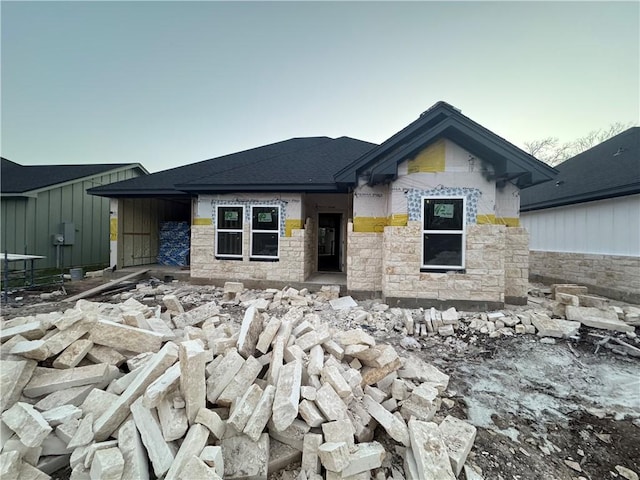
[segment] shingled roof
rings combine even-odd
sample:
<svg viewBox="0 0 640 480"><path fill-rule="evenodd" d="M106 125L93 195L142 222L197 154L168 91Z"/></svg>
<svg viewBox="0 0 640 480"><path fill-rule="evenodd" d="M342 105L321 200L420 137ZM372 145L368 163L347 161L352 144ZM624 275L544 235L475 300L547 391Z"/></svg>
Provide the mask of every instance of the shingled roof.
<svg viewBox="0 0 640 480"><path fill-rule="evenodd" d="M90 194L113 197L125 196L184 195L195 193L220 192L227 191L320 191L325 192L338 191L338 186L333 179L333 175L339 170L373 148L375 144L347 137L334 139L327 137L311 137L307 138L295 138L155 173L149 175L89 189Z"/></svg>
<svg viewBox="0 0 640 480"><path fill-rule="evenodd" d="M633 127L580 154L569 159L555 167L559 174L554 181L521 190L521 211L523 212L635 194L640 193L640 127Z"/></svg>
<svg viewBox="0 0 640 480"><path fill-rule="evenodd" d="M93 164L71 165L21 165L5 158L1 158L1 194L22 194L91 176L130 166L137 166L142 169L139 164Z"/></svg>
<svg viewBox="0 0 640 480"><path fill-rule="evenodd" d="M335 175L338 182L354 183L358 177L363 175L369 178L369 184L384 183L396 178L398 165L402 162L412 158L426 147L442 138L449 139L477 157L492 164L495 173L492 179L498 181L510 181L522 188L551 180L556 174L555 170L486 128L462 114L460 110L446 102L440 101L421 114L419 118L347 167Z"/></svg>

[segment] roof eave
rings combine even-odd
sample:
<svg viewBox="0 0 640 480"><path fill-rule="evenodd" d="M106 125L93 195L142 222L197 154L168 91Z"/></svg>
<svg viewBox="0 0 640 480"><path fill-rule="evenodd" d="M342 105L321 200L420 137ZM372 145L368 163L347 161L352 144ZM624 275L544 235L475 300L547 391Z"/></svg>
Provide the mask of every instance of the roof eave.
<svg viewBox="0 0 640 480"><path fill-rule="evenodd" d="M334 183L325 183L321 184L287 184L267 185L245 184L230 184L176 185L176 187L188 192L195 194L224 193L237 192L298 192L303 193L303 192L326 193L347 191L345 186Z"/></svg>
<svg viewBox="0 0 640 480"><path fill-rule="evenodd" d="M582 194L573 196L521 205L520 212L526 212L540 210L589 202L638 194L640 194L640 184L634 184L621 187L595 192L589 192L589 194Z"/></svg>
<svg viewBox="0 0 640 480"><path fill-rule="evenodd" d="M126 197L151 197L155 196L172 197L187 197L191 195L187 192L171 189L144 189L110 190L105 190L97 191L97 188L87 189L87 193L91 195L111 198Z"/></svg>

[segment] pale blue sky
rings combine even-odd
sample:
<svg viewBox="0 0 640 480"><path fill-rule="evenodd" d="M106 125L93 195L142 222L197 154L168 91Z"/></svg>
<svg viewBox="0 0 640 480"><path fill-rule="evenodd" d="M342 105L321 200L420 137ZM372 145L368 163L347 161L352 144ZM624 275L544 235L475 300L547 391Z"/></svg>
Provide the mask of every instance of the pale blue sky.
<svg viewBox="0 0 640 480"><path fill-rule="evenodd" d="M1 112L2 156L23 164L139 162L153 172L294 137L313 136L347 136L378 143L400 130L436 102L442 99L461 109L464 114L517 145L551 135L568 141L617 121L638 123L640 116L640 2L318 2L53 2L1 1Z"/></svg>

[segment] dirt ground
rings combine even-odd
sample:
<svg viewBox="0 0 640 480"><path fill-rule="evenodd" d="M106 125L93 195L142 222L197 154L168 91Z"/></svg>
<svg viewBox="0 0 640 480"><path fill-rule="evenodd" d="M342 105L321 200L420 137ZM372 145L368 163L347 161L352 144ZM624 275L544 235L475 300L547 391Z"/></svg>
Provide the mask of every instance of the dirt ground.
<svg viewBox="0 0 640 480"><path fill-rule="evenodd" d="M565 480L578 479L599 480L632 478L619 475L616 466L622 466L640 473L640 358L628 357L597 346L584 328L579 339L557 340L550 344L533 335L493 338L462 328L452 337L429 337L420 339L421 349L405 350L402 346L403 334L392 329L379 329L373 326L368 328L377 341L394 344L401 355L410 358L415 356L433 364L449 375L448 401L444 401L438 415L442 418L449 414L465 419L477 427L477 437L466 464L479 469L486 480ZM58 296L44 302L38 291L15 294L2 309L4 319L70 308L72 304L58 303ZM375 437L388 447L389 456L385 464L387 477L391 478L394 466L402 472L402 461L394 444L381 430ZM64 284L68 295L100 285L102 279L90 279ZM94 301L112 301L114 292L90 298Z"/></svg>

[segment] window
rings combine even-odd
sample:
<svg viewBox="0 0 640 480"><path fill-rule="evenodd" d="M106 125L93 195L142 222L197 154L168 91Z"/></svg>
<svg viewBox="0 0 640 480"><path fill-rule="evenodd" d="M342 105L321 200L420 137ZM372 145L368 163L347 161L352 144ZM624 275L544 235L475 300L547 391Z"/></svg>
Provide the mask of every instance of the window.
<svg viewBox="0 0 640 480"><path fill-rule="evenodd" d="M279 253L279 238L280 210L278 206L253 206L251 209L251 259L258 259L273 260L278 259Z"/></svg>
<svg viewBox="0 0 640 480"><path fill-rule="evenodd" d="M243 226L244 208L241 206L217 206L217 226L215 252L216 258L242 258L243 238Z"/></svg>
<svg viewBox="0 0 640 480"><path fill-rule="evenodd" d="M423 241L422 270L463 270L465 265L465 224L466 214L464 197L436 197L432 198L424 198L422 215L423 221Z"/></svg>

